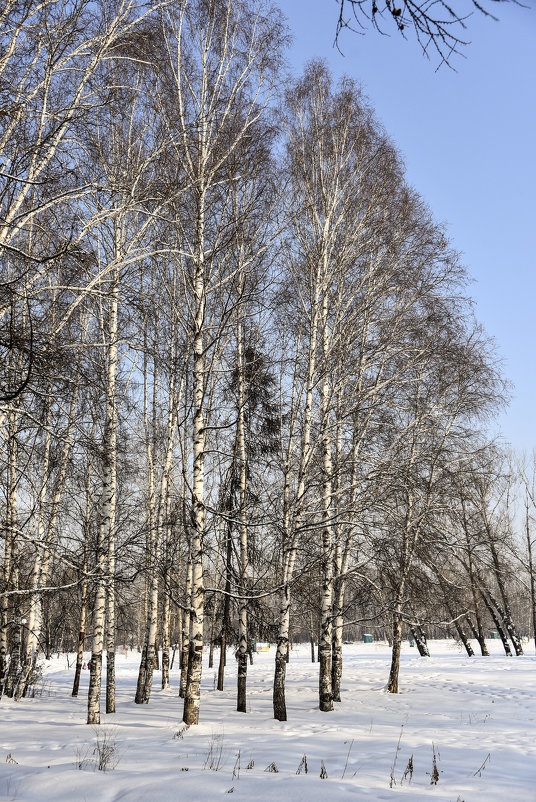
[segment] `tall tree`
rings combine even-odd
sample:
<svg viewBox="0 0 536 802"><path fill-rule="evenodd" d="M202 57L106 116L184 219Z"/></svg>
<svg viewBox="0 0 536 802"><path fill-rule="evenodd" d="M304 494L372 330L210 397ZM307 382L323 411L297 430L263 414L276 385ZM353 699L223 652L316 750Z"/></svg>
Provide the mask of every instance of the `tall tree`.
<svg viewBox="0 0 536 802"><path fill-rule="evenodd" d="M181 200L181 213L177 219L182 251L186 254L189 305L188 327L193 349L192 513L190 547L193 567L191 604L192 628L183 721L196 724L199 718L204 616L203 553L206 527L205 470L206 457L207 379L210 363L206 313L216 290L221 294L228 280L220 270L218 255L226 243L231 210L227 199L226 164L238 146L251 132L275 88L284 35L279 14L251 1L215 3L211 0L193 0L165 10L162 16L162 26L165 60L160 98L172 139L178 174L184 176L185 191ZM210 338L213 343L226 322L228 311L223 303Z"/></svg>

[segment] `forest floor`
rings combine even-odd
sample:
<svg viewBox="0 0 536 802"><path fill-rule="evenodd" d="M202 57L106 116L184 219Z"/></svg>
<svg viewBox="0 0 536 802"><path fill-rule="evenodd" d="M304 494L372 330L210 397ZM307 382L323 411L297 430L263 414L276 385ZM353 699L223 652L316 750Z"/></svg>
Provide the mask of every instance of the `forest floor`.
<svg viewBox="0 0 536 802"><path fill-rule="evenodd" d="M392 696L384 691L389 665L389 647L382 643L344 645L342 700L331 714L317 710L318 665L311 663L308 646L294 648L287 671L287 723L272 719L271 685L274 650L256 655L254 665L248 668L248 714L235 713L235 663L229 656L224 693L215 690L216 671L204 665L200 725L186 729L182 723L182 701L177 698L178 670L171 671L172 690L160 691L160 673L156 671L149 707L133 704L139 658L138 653L117 653L117 713L102 716L99 728L85 725L89 671L83 671L79 698L70 698L74 656L56 655L46 666L39 696L17 703L4 697L0 701L0 799L63 802L142 800L149 802L204 802L234 792L234 800L321 802L328 800L433 800L437 802L536 802L536 659L532 640L521 658L503 656L500 642L488 641L492 656L467 658L453 641L430 641L431 658L422 658L405 642L401 662L401 693Z"/></svg>

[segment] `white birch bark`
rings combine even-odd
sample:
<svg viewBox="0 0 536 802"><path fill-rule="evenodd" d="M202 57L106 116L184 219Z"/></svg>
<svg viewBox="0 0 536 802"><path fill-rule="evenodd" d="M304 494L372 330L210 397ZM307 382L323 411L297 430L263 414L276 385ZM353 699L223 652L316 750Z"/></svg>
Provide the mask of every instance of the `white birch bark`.
<svg viewBox="0 0 536 802"><path fill-rule="evenodd" d="M197 724L199 719L203 640L204 610L203 545L205 521L204 476L205 460L205 443L204 404L205 382L204 347L205 283L204 267L205 253L205 188L201 182L198 198L196 246L194 273L193 386L193 438L192 525L190 531L190 547L192 568L191 615L191 636L189 647L188 674L184 702L183 720L187 725ZM204 124L200 131L200 161L206 160L206 128Z"/></svg>
<svg viewBox="0 0 536 802"><path fill-rule="evenodd" d="M245 437L245 415L246 399L245 376L245 359L244 350L242 316L239 302L237 325L238 397L237 424L237 452L239 468L238 473L240 549L240 590L241 598L239 608L239 639L237 659L238 663L237 690L237 712L246 712L247 701L246 694L248 651L248 605L247 601L248 561L248 534L246 506L247 476L246 442ZM242 297L242 287L238 293Z"/></svg>
<svg viewBox="0 0 536 802"><path fill-rule="evenodd" d="M323 276L323 290L321 320L322 333L323 375L321 386L320 437L322 456L322 579L320 635L318 648L319 662L319 709L326 713L333 709L332 671L331 657L332 653L333 605L333 501L332 480L333 470L331 436L330 431L331 405L328 363L330 356L328 325L328 294L327 277ZM323 268L326 272L326 263Z"/></svg>
<svg viewBox="0 0 536 802"><path fill-rule="evenodd" d="M87 724L100 724L100 701L107 602L113 604L111 597L115 592L114 576L109 572L114 568L113 557L114 551L109 542L114 538L117 483L116 473L117 445L117 382L118 350L117 346L118 332L118 283L116 275L111 286L109 306L106 317L108 322L107 332L103 332L107 351L106 390L106 415L103 440L103 472L102 489L99 507L98 536L96 564L96 594L93 615L93 639L91 661ZM115 706L113 689L114 673L107 674L107 682L112 682L111 695L107 699L107 712L114 712L111 708ZM113 632L106 644L114 643L109 655L112 661L111 673L114 669L115 641Z"/></svg>
<svg viewBox="0 0 536 802"><path fill-rule="evenodd" d="M180 698L185 698L188 672L190 633L191 607L191 599L192 577L193 567L189 550L188 552L184 599L185 605L182 616L181 661L181 669L179 695Z"/></svg>
<svg viewBox="0 0 536 802"><path fill-rule="evenodd" d="M109 442L104 444L105 454L105 483L109 484L109 500L106 515L107 572L106 585L106 655L107 659L106 674L106 713L115 713L115 653L116 649L115 628L115 556L117 485L117 404L118 340L119 279L117 270L112 278L109 319L108 371L106 393L106 428L108 432ZM114 250L120 250L118 224L114 225Z"/></svg>
<svg viewBox="0 0 536 802"><path fill-rule="evenodd" d="M307 368L303 413L300 417L302 432L298 460L296 493L293 512L291 509L291 480L290 469L292 450L291 436L289 437L284 470L283 553L282 587L279 606L279 629L275 663L273 690L273 702L274 718L281 721L287 721L285 689L286 664L289 651L289 639L291 592L291 582L295 566L297 546L303 519L307 473L314 449L311 439L313 416L313 395L316 379L316 358L320 288L313 276L313 301L311 309L310 329L308 333ZM296 406L299 395L295 374L291 400L292 416L294 420L297 412Z"/></svg>
<svg viewBox="0 0 536 802"><path fill-rule="evenodd" d="M72 448L76 409L78 401L80 384L80 375L74 377L74 383L67 418L67 425L64 433L59 468L51 500L46 499L50 492L49 463L51 440L51 433L49 416L52 400L50 387L47 392L48 402L43 463L43 478L39 496L36 547L31 583L32 592L27 622L27 635L25 651L22 657L22 671L16 694L17 701L26 694L37 657L37 652L42 632L42 598L39 589L47 584L50 565L50 551L56 532L57 520L64 492L70 455ZM45 523L45 509L48 505L48 521Z"/></svg>
<svg viewBox="0 0 536 802"><path fill-rule="evenodd" d="M165 544L165 535L168 529L167 518L170 500L169 493L170 476L173 462L173 453L177 423L177 411L182 395L183 382L180 383L178 394L175 389L176 377L172 371L169 380L169 389L165 453L158 491L158 503L156 497L156 477L155 462L158 444L153 441L157 423L157 398L158 373L155 364L153 374L153 409L152 424L149 428L147 404L147 359L145 358L144 400L147 455L149 475L149 539L147 547L148 575L148 611L146 625L146 633L135 701L144 704L149 702L155 665L158 624L159 594L159 563ZM169 634L170 612L169 595L165 587L164 612L164 627L166 631L167 659L169 664ZM172 335L169 353L170 364L174 365L175 351L175 339ZM164 673L163 669L162 684L166 687Z"/></svg>
<svg viewBox="0 0 536 802"><path fill-rule="evenodd" d="M23 674L16 692L16 699L19 700L25 693L27 684L30 678L36 657L36 649L39 639L38 623L40 619L41 599L39 593L39 588L44 554L42 549L46 548L45 540L46 524L44 519L49 479L49 462L51 442L50 416L51 406L51 390L50 385L47 389L47 401L44 424L45 430L45 438L43 454L43 468L41 486L38 501L38 516L36 538L37 543L32 572L31 583L32 594L30 598L30 604L27 616L27 634L25 654L22 659L22 668Z"/></svg>
<svg viewBox="0 0 536 802"><path fill-rule="evenodd" d="M12 405L7 415L6 437L7 443L8 483L6 506L5 544L3 566L3 585L6 590L14 589L13 565L16 559L16 543L15 534L18 522L17 505L17 433L19 415ZM10 613L8 597L4 591L0 598L1 610L0 633L0 694L12 695L12 683L9 679L9 669L8 642Z"/></svg>
<svg viewBox="0 0 536 802"><path fill-rule="evenodd" d="M88 567L88 558L91 512L91 461L89 461L87 469L86 482L86 499L83 529L84 544L83 549L83 554L81 596L80 616L75 675L73 682L72 694L73 698L78 696L79 686L83 662L83 654L86 632L88 581L87 575Z"/></svg>
<svg viewBox="0 0 536 802"><path fill-rule="evenodd" d="M187 260L189 300L188 337L193 349L192 390L192 459L190 543L192 567L191 625L188 674L183 716L185 723L196 724L199 718L204 619L204 591L203 558L205 543L206 488L205 484L207 401L211 364L205 348L213 352L228 325L226 312L216 312L208 338L208 301L214 298L214 309L219 304L215 294L225 289L230 277L221 272L227 268L226 260L219 261L216 256L229 232L228 208L222 194L227 166L260 118L275 85L279 60L281 23L278 17L260 3L238 0L212 4L192 0L187 3L174 5L161 17L171 79L161 90L163 114L170 105L167 96L173 81L173 119L167 118L175 133L174 151L187 185L189 207L176 218ZM241 181L239 174L232 180Z"/></svg>

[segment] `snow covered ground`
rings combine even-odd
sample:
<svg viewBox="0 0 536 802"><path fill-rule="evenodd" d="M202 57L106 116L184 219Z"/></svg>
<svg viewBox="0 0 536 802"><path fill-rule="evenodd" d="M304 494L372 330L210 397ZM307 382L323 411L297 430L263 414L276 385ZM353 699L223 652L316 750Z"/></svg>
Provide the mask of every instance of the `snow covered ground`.
<svg viewBox="0 0 536 802"><path fill-rule="evenodd" d="M154 802L203 802L234 792L234 800L313 802L331 800L434 800L447 802L536 802L536 659L532 642L526 646L527 657L503 657L500 642L489 641L492 657L467 659L452 641L430 641L431 658L422 658L405 643L401 667L401 694L389 696L383 689L388 675L389 651L387 644L355 644L344 646L343 700L331 714L320 713L317 708L317 665L311 663L308 646L293 650L287 673L287 723L272 720L271 691L274 651L257 655L248 675L249 696L248 715L234 712L235 664L228 660L225 692L215 691L215 671L204 666L201 723L186 730L181 722L182 701L177 698L178 671L172 671L172 690L163 692L158 687L160 676L157 671L149 707L133 704L139 655L117 654L117 714L103 717L99 729L85 725L88 671L84 671L78 700L70 696L74 668L68 668L65 654L53 659L46 671L43 696L16 703L3 697L0 702L0 799L69 802L139 800ZM100 753L107 751L108 771L95 768ZM434 785L434 750L438 779ZM320 777L323 764L327 778Z"/></svg>

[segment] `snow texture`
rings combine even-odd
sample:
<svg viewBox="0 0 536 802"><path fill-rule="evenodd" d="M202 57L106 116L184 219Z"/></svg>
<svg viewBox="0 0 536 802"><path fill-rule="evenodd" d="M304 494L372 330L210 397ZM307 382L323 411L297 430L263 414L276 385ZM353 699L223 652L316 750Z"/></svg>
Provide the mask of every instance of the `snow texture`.
<svg viewBox="0 0 536 802"><path fill-rule="evenodd" d="M500 654L501 642L489 641L490 657L467 658L453 641L430 641L431 658L421 658L406 641L402 650L400 693L392 696L384 691L389 669L388 644L345 644L341 701L330 714L318 711L318 666L310 662L310 650L304 645L293 650L287 672L287 723L272 720L271 687L275 649L256 655L254 666L248 666L248 714L235 712L236 666L229 652L225 692L217 692L215 671L203 666L200 724L186 729L182 722L182 701L177 697L178 671L173 669L171 690L159 691L157 672L149 706L134 704L139 654L117 652L117 713L107 716L103 711L99 728L85 725L89 672L84 670L78 699L70 698L74 670L72 656L55 656L46 667L40 695L17 703L4 697L0 702L0 800L63 802L132 800L204 802L233 792L233 800L320 802L328 800L433 800L437 802L536 802L536 709L534 644L526 644L527 656L507 658ZM107 771L98 769L99 758Z"/></svg>

